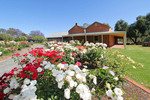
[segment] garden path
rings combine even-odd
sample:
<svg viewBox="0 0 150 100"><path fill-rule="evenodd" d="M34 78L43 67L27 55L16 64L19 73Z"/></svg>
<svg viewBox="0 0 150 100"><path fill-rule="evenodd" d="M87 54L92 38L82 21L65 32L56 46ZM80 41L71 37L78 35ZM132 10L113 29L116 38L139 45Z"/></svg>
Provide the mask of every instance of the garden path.
<svg viewBox="0 0 150 100"><path fill-rule="evenodd" d="M15 60L11 59L13 58L9 58L5 60L0 62L0 76L1 76L6 72L12 71L10 70L14 68L15 67L19 67L17 68L22 67L13 61ZM46 47L44 45L40 44L35 44L34 43L33 48L39 47L43 47L45 50ZM24 50L26 51L22 51L24 52L20 54L23 54L29 52L27 51L29 50Z"/></svg>

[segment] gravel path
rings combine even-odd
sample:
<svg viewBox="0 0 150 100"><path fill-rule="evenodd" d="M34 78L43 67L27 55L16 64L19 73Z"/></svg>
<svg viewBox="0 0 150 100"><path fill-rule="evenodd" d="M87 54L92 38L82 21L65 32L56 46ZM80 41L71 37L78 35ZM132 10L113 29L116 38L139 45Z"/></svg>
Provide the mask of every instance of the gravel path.
<svg viewBox="0 0 150 100"><path fill-rule="evenodd" d="M8 72L15 67L19 67L17 68L22 67L13 61L15 60L11 59L13 58L9 58L5 60L0 62L0 76L1 76L6 72ZM35 44L34 43L33 48L39 47L43 47L45 49L44 45L39 44ZM29 50L24 50L26 51L22 51L24 52L20 54L23 54L29 52L27 51Z"/></svg>

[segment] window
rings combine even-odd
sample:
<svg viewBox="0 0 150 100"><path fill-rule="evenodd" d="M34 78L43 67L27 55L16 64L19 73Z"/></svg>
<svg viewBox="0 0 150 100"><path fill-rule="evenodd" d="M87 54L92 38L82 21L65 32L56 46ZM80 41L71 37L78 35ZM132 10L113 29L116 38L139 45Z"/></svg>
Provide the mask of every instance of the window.
<svg viewBox="0 0 150 100"><path fill-rule="evenodd" d="M99 38L98 40L98 36L94 36L94 41L97 42L98 42Z"/></svg>

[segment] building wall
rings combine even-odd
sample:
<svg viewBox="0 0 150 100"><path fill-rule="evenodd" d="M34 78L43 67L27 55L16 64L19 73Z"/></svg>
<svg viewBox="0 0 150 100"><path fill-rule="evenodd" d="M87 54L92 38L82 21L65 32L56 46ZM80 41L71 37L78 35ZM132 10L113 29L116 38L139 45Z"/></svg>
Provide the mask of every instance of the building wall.
<svg viewBox="0 0 150 100"><path fill-rule="evenodd" d="M71 28L68 32L69 34L80 33L84 33L84 31L85 29L77 25L79 24L77 22L74 27Z"/></svg>
<svg viewBox="0 0 150 100"><path fill-rule="evenodd" d="M109 35L109 45L110 47L114 45L115 39L114 41L114 36L113 35Z"/></svg>
<svg viewBox="0 0 150 100"><path fill-rule="evenodd" d="M97 32L106 31L110 31L110 27L106 25L96 22L86 28L86 32L88 33L89 32Z"/></svg>
<svg viewBox="0 0 150 100"><path fill-rule="evenodd" d="M109 35L103 35L103 43L106 43L109 48Z"/></svg>
<svg viewBox="0 0 150 100"><path fill-rule="evenodd" d="M92 42L94 41L94 36L87 36L87 41Z"/></svg>

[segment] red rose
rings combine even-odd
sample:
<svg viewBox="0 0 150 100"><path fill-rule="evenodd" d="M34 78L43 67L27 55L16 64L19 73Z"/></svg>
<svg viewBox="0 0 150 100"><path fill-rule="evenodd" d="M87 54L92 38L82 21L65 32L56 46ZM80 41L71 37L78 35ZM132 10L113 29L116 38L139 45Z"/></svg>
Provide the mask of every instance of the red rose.
<svg viewBox="0 0 150 100"><path fill-rule="evenodd" d="M32 72L36 71L35 66L32 66L30 69L31 73Z"/></svg>
<svg viewBox="0 0 150 100"><path fill-rule="evenodd" d="M3 99L5 95L5 94L0 92L0 99Z"/></svg>
<svg viewBox="0 0 150 100"><path fill-rule="evenodd" d="M74 65L81 66L82 65L81 62L76 62L76 64Z"/></svg>
<svg viewBox="0 0 150 100"><path fill-rule="evenodd" d="M25 78L26 74L25 73L21 73L20 77L23 78Z"/></svg>
<svg viewBox="0 0 150 100"><path fill-rule="evenodd" d="M13 55L19 56L21 54L17 53Z"/></svg>
<svg viewBox="0 0 150 100"><path fill-rule="evenodd" d="M62 64L68 64L66 62L62 62Z"/></svg>
<svg viewBox="0 0 150 100"><path fill-rule="evenodd" d="M23 56L28 56L27 52L26 54L22 55Z"/></svg>
<svg viewBox="0 0 150 100"><path fill-rule="evenodd" d="M30 77L31 76L27 75L27 78L30 79Z"/></svg>
<svg viewBox="0 0 150 100"><path fill-rule="evenodd" d="M27 60L25 59L24 59L20 62L23 63Z"/></svg>
<svg viewBox="0 0 150 100"><path fill-rule="evenodd" d="M37 79L37 72L34 72L32 76L32 79L35 80Z"/></svg>

